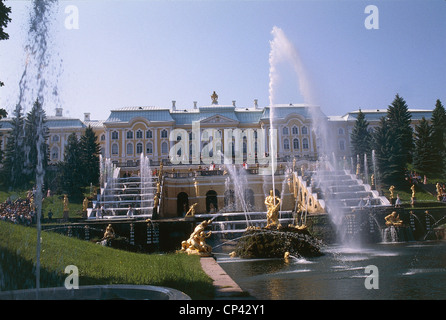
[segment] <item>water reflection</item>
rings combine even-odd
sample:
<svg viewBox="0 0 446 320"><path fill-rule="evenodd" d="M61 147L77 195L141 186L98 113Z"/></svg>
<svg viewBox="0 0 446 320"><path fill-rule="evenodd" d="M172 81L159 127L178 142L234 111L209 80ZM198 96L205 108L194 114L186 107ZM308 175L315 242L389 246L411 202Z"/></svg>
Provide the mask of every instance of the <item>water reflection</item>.
<svg viewBox="0 0 446 320"><path fill-rule="evenodd" d="M435 241L386 244L375 244L362 248L356 248L337 246L327 246L322 257L304 259L298 258L291 259L287 262L283 259L258 259L254 260L242 259L233 260L221 254L217 260L229 275L245 290L249 292L256 298L269 300L308 299L353 299L446 299L446 291L444 287L446 283L446 242ZM365 280L370 275L365 273L365 268L369 265L376 265L379 272L379 289L366 289Z"/></svg>

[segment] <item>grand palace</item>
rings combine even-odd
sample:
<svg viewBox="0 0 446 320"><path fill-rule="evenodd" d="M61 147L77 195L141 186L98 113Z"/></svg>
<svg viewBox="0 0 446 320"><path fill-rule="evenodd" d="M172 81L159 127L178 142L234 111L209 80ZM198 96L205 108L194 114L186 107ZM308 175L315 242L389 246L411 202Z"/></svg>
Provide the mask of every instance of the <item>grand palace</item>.
<svg viewBox="0 0 446 320"><path fill-rule="evenodd" d="M84 113L84 119L65 117L62 108L57 108L55 115L47 116L46 125L49 131L48 140L51 165L63 160L67 137L74 132L80 137L88 126L92 127L98 138L101 148L102 158L109 159L117 167L121 167L121 176L138 172L141 155L146 156L154 168L161 164L173 166L169 153L180 140L187 141L190 157L186 157L187 146L175 153L187 159L173 169L179 174L183 169L187 174L183 177L192 181L173 179L164 183L169 187L164 194L164 211L180 215L185 203L187 208L191 202L198 202L198 212L207 212L211 203L218 208L225 207L224 180L207 177L198 178L188 176L187 171L191 166L196 170L210 165L228 163L220 159L227 154L240 153L244 162L252 158L254 167L260 153L269 154L271 145L269 140L270 116L271 108L267 106L261 107L256 99L251 106L237 106L236 101L231 104L219 104L215 91L209 105L199 106L194 102L192 108L184 108L177 106L175 101L168 107L141 106L113 109L106 120L92 120L89 113ZM307 166L319 156L321 144L315 133L317 127L322 121L327 129L327 141L334 156L340 159L352 159L350 135L355 124L359 110L349 112L344 115L326 116L319 107L300 104L282 104L274 106L274 127L277 131L277 140L274 144L279 164L295 162L300 166ZM263 210L265 180L258 179L251 191L251 204L259 210ZM215 133L219 134L218 142L211 147L211 154L215 152L212 163L206 163L194 156L194 142L199 150L205 150L215 137ZM371 130L387 112L386 108L380 109L362 110ZM410 109L413 127L422 118L430 119L432 114L431 110ZM11 128L10 118L5 118L0 121L0 128L3 150ZM223 133L235 131L242 132L242 139L239 147L234 143L227 143L228 136ZM243 133L248 131L254 132L254 143L249 143L249 139ZM292 196L292 191L278 190L285 192L283 196ZM293 205L294 200L284 202ZM231 152L227 153L226 148L232 148ZM277 189L283 189L283 183ZM208 198L210 191L213 198Z"/></svg>

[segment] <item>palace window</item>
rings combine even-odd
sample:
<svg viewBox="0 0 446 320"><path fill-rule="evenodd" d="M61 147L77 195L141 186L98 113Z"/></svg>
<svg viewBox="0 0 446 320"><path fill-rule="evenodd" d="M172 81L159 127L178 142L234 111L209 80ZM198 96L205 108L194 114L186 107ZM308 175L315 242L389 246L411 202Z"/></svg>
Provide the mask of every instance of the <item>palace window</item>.
<svg viewBox="0 0 446 320"><path fill-rule="evenodd" d="M136 138L138 139L142 139L143 138L143 134L141 130L137 130L136 133Z"/></svg>
<svg viewBox="0 0 446 320"><path fill-rule="evenodd" d="M118 155L119 149L118 145L119 144L115 143L113 144L112 145L112 155Z"/></svg>
<svg viewBox="0 0 446 320"><path fill-rule="evenodd" d="M298 134L298 128L295 126L293 126L292 129L292 134L294 135Z"/></svg>
<svg viewBox="0 0 446 320"><path fill-rule="evenodd" d="M289 133L288 127L283 127L282 131L283 135L288 135Z"/></svg>
<svg viewBox="0 0 446 320"><path fill-rule="evenodd" d="M147 130L146 133L146 137L147 139L152 138L152 131L151 130Z"/></svg>
<svg viewBox="0 0 446 320"><path fill-rule="evenodd" d="M113 131L111 135L111 139L114 140L115 140L119 139L119 135L117 131Z"/></svg>
<svg viewBox="0 0 446 320"><path fill-rule="evenodd" d="M127 131L126 137L128 138L126 139L133 139L133 131Z"/></svg>
<svg viewBox="0 0 446 320"><path fill-rule="evenodd" d="M143 151L143 147L142 143L137 143L136 148L136 152L137 154L141 154Z"/></svg>
<svg viewBox="0 0 446 320"><path fill-rule="evenodd" d="M105 141L106 139L105 134L102 134L100 138L101 141Z"/></svg>
<svg viewBox="0 0 446 320"><path fill-rule="evenodd" d="M343 151L345 150L345 140L341 139L340 141L339 139L339 148L342 152Z"/></svg>
<svg viewBox="0 0 446 320"><path fill-rule="evenodd" d="M305 125L304 128L303 126L301 130L302 134L308 134L308 129Z"/></svg>
<svg viewBox="0 0 446 320"><path fill-rule="evenodd" d="M309 147L308 139L306 138L305 137L302 141L303 147L303 149L308 149Z"/></svg>
<svg viewBox="0 0 446 320"><path fill-rule="evenodd" d="M161 138L168 138L168 134L167 129L166 131L165 129L161 131Z"/></svg>
<svg viewBox="0 0 446 320"><path fill-rule="evenodd" d="M343 128L339 128L338 130L338 134L340 135L344 135L344 129Z"/></svg>
<svg viewBox="0 0 446 320"><path fill-rule="evenodd" d="M168 152L168 146L167 142L162 142L161 147L161 153L163 154L167 154Z"/></svg>
<svg viewBox="0 0 446 320"><path fill-rule="evenodd" d="M53 143L54 142L58 142L59 140L59 136L58 135L54 135L52 138Z"/></svg>
<svg viewBox="0 0 446 320"><path fill-rule="evenodd" d="M146 152L147 154L151 154L153 153L153 149L152 142L151 144L150 142L146 144Z"/></svg>
<svg viewBox="0 0 446 320"><path fill-rule="evenodd" d="M132 143L128 143L126 147L126 151L127 155L133 155L133 145Z"/></svg>
<svg viewBox="0 0 446 320"><path fill-rule="evenodd" d="M298 150L299 148L299 140L297 139L293 139L293 148L294 150Z"/></svg>
<svg viewBox="0 0 446 320"><path fill-rule="evenodd" d="M288 139L285 139L284 142L284 148L285 150L289 150L290 148L290 144Z"/></svg>

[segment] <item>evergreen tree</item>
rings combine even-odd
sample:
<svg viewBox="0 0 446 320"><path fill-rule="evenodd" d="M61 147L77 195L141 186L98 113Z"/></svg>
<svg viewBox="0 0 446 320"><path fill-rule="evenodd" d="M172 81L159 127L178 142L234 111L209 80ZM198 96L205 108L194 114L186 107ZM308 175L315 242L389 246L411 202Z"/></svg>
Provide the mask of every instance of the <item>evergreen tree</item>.
<svg viewBox="0 0 446 320"><path fill-rule="evenodd" d="M81 189L82 185L82 167L79 160L80 147L80 143L75 133L73 133L68 136L67 143L64 153L64 161L60 164L61 170L62 180L62 184L63 192L74 198L80 199L82 195Z"/></svg>
<svg viewBox="0 0 446 320"><path fill-rule="evenodd" d="M377 177L375 177L377 183L389 184L390 175L389 164L389 155L391 152L391 145L390 130L388 122L386 118L382 117L380 120L378 127L376 127L372 135L372 146L375 151L375 155L377 163Z"/></svg>
<svg viewBox="0 0 446 320"><path fill-rule="evenodd" d="M38 157L37 145L39 141L38 137L41 133L43 142L40 146L40 153L42 157L42 165L44 172L47 167L48 161L48 149L49 147L46 141L48 137L48 129L45 125L46 119L46 115L41 103L37 100L34 104L32 110L27 115L25 122L25 172L26 172L28 181L35 180Z"/></svg>
<svg viewBox="0 0 446 320"><path fill-rule="evenodd" d="M436 160L434 156L435 150L433 147L433 142L432 137L433 129L427 120L423 117L419 124L415 128L415 142L414 159L413 164L416 171L423 175L430 176L434 173L435 165Z"/></svg>
<svg viewBox="0 0 446 320"><path fill-rule="evenodd" d="M80 140L80 159L79 159L83 169L82 176L83 186L89 186L91 182L94 185L98 184L99 180L99 163L100 145L97 141L97 138L91 126L88 126L85 131Z"/></svg>
<svg viewBox="0 0 446 320"><path fill-rule="evenodd" d="M391 139L390 143L389 166L389 178L393 184L399 184L404 178L406 168L408 164L412 163L413 141L413 131L411 125L411 115L404 99L397 94L391 105L389 105L387 113L387 118L389 129L389 134Z"/></svg>
<svg viewBox="0 0 446 320"><path fill-rule="evenodd" d="M358 115L358 116L351 134L352 152L353 155L361 155L361 159L364 154L370 154L371 150L371 142L372 138L370 132L368 131L368 127L369 123L366 121L364 113L360 109Z"/></svg>
<svg viewBox="0 0 446 320"><path fill-rule="evenodd" d="M11 8L10 7L6 7L3 0L0 0L0 40L5 40L9 39L9 35L5 32L7 25L11 20L9 16L11 12ZM0 80L0 87L4 85Z"/></svg>
<svg viewBox="0 0 446 320"><path fill-rule="evenodd" d="M0 40L5 40L9 39L9 35L4 30L7 26L7 25L11 20L9 16L11 9L10 7L6 7L3 0L0 0ZM7 113L5 109L1 108L0 109L0 119L7 116ZM2 151L1 140L0 143L0 163L2 160ZM4 82L0 81L0 87L4 86ZM1 138L1 133L0 136Z"/></svg>
<svg viewBox="0 0 446 320"><path fill-rule="evenodd" d="M5 153L5 158L3 162L3 166L2 173L4 181L8 183L10 188L24 187L26 180L26 176L24 170L25 155L24 148L24 118L22 112L22 107L18 104L14 112L14 116L11 121L12 129L8 137Z"/></svg>
<svg viewBox="0 0 446 320"><path fill-rule="evenodd" d="M432 122L432 148L434 149L433 156L435 161L433 171L437 175L441 177L441 178L445 176L446 154L446 112L444 107L439 99L437 99L435 108L432 113L431 124Z"/></svg>

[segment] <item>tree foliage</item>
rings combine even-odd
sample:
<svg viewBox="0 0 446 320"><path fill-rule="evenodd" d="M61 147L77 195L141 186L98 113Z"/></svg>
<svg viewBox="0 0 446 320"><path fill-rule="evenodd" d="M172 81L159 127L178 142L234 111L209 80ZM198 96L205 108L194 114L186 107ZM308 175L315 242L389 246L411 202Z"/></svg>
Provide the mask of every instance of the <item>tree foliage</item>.
<svg viewBox="0 0 446 320"><path fill-rule="evenodd" d="M17 105L10 123L11 125L11 130L8 136L2 170L3 181L8 184L10 188L22 187L26 181L24 173L25 154L24 139L24 118L21 105Z"/></svg>
<svg viewBox="0 0 446 320"><path fill-rule="evenodd" d="M353 155L358 155L369 154L371 150L371 135L369 131L369 124L365 118L364 114L360 109L358 115L358 116L351 134L352 151Z"/></svg>
<svg viewBox="0 0 446 320"><path fill-rule="evenodd" d="M433 153L432 157L434 158L436 164L434 168L433 167L433 172L441 178L444 178L445 174L446 158L446 145L445 141L446 137L446 112L444 107L439 99L437 99L435 107L433 111L431 120L432 126L432 143Z"/></svg>
<svg viewBox="0 0 446 320"><path fill-rule="evenodd" d="M413 139L413 131L411 125L411 115L404 99L397 94L387 111L387 119L389 139L387 148L389 152L388 166L382 169L387 177L387 180L391 181L395 184L399 184L404 179L407 166L412 163L412 154L414 146Z"/></svg>
<svg viewBox="0 0 446 320"><path fill-rule="evenodd" d="M99 181L99 162L100 146L97 140L97 138L91 126L88 126L85 131L80 140L80 162L83 168L82 176L84 184L88 185L90 184L96 185Z"/></svg>
<svg viewBox="0 0 446 320"><path fill-rule="evenodd" d="M415 146L413 162L414 167L416 171L423 175L430 177L434 175L436 164L436 160L434 156L435 152L432 139L433 129L427 120L423 117L419 124L415 128Z"/></svg>
<svg viewBox="0 0 446 320"><path fill-rule="evenodd" d="M79 140L74 132L68 138L67 144L64 155L64 161L60 163L61 176L63 192L68 194L72 198L80 199L82 196L82 188L90 186L90 184L96 185L99 181L99 162L100 146L94 133L93 129L89 126Z"/></svg>
<svg viewBox="0 0 446 320"><path fill-rule="evenodd" d="M25 158L24 169L28 181L36 180L35 179L39 153L42 159L42 166L45 173L48 163L48 149L49 147L47 143L48 135L48 129L45 124L46 122L46 115L41 103L37 99L31 110L27 115L25 122L25 130L24 128L25 135L24 139L25 147ZM42 135L42 140L44 142L40 144L40 154L38 150L39 135Z"/></svg>
<svg viewBox="0 0 446 320"><path fill-rule="evenodd" d="M5 32L5 29L11 20L9 16L11 12L11 8L5 5L3 0L0 0L0 40L5 40L9 39L9 35ZM0 81L0 87L4 85L4 83Z"/></svg>

